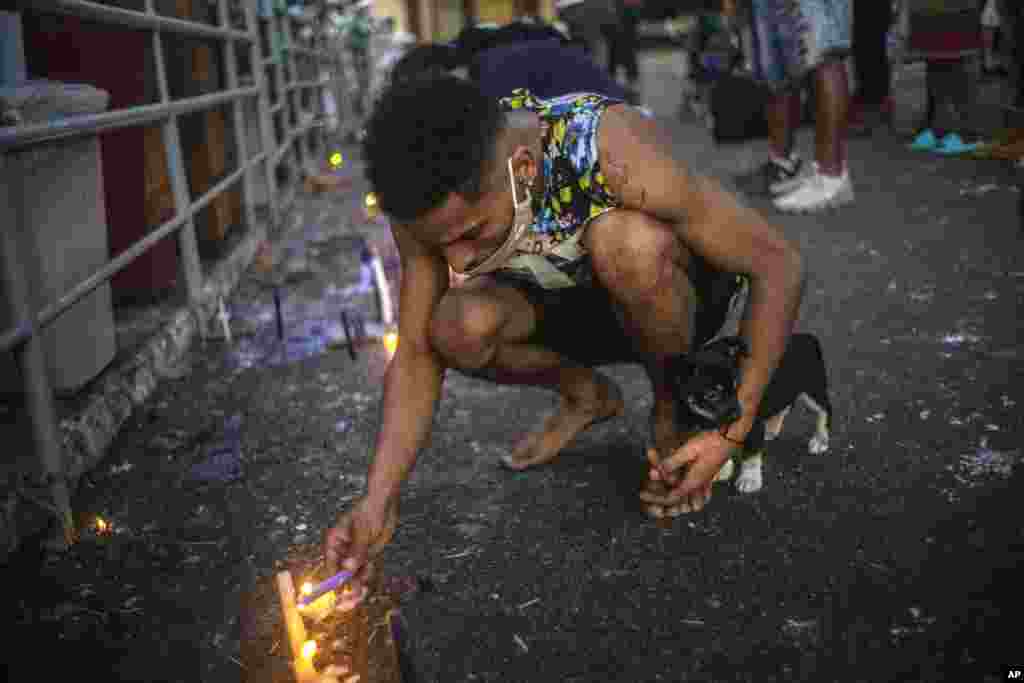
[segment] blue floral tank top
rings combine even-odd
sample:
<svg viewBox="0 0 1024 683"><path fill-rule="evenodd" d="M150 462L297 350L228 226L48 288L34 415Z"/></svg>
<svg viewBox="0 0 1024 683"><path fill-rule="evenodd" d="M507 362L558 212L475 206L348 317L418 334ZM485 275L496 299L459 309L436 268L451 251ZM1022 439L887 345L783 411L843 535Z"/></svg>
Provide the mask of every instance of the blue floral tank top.
<svg viewBox="0 0 1024 683"><path fill-rule="evenodd" d="M518 250L498 272L504 276L530 280L546 289L556 289L589 283L591 275L582 236L589 221L621 205L609 189L598 160L598 127L605 108L622 102L602 95L577 93L546 100L539 99L521 89L498 101L505 110L525 109L540 115L543 131L543 158L544 190L542 196L533 198L534 221L530 227L531 234L526 250Z"/></svg>

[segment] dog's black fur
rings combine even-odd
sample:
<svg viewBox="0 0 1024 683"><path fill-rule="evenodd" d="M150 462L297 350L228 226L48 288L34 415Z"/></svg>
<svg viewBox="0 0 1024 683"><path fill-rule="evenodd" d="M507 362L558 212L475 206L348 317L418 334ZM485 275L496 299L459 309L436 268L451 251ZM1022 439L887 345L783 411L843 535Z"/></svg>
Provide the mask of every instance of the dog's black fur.
<svg viewBox="0 0 1024 683"><path fill-rule="evenodd" d="M764 393L755 424L746 441L745 450L749 452L761 451L765 438L765 422L793 405L801 394L805 394L826 412L827 428L831 429L832 408L829 396L827 374L822 347L816 336L808 333L798 333L791 336L783 356ZM679 410L684 414L679 416L679 424L688 430L714 430L718 425L689 409L685 401L678 401Z"/></svg>

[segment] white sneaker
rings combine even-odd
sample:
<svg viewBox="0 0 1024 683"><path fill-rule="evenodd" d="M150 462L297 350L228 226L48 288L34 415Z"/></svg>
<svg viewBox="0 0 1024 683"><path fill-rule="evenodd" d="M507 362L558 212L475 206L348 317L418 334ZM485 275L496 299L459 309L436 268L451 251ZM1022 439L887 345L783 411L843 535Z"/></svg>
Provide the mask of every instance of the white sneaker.
<svg viewBox="0 0 1024 683"><path fill-rule="evenodd" d="M788 178L784 178L772 183L769 187L770 194L775 197L790 193L798 189L809 179L818 173L818 165L816 161L809 164L802 164L797 161L797 170L796 174Z"/></svg>
<svg viewBox="0 0 1024 683"><path fill-rule="evenodd" d="M848 170L844 169L843 175L836 177L822 174L816 169L814 174L795 190L775 200L774 205L778 210L787 213L810 213L831 208L836 208L854 201L854 193Z"/></svg>

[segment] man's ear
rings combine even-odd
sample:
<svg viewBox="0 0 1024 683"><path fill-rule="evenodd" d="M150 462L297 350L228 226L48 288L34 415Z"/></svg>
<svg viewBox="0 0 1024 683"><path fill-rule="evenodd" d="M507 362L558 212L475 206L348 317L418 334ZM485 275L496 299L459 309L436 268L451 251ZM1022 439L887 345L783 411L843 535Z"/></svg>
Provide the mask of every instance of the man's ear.
<svg viewBox="0 0 1024 683"><path fill-rule="evenodd" d="M525 145L517 145L510 156L512 160L513 171L517 180L531 181L535 178L539 171L539 161L535 157L534 151Z"/></svg>

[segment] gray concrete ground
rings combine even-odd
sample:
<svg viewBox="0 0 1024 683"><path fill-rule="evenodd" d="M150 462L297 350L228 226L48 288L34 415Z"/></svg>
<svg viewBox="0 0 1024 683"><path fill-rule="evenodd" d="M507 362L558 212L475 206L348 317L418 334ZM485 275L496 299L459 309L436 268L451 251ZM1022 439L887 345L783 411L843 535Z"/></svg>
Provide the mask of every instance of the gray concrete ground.
<svg viewBox="0 0 1024 683"><path fill-rule="evenodd" d="M551 466L520 474L501 470L497 458L554 405L540 390L498 387L451 373L432 440L406 490L399 533L382 566L384 574L428 579L405 605L423 681L964 681L1001 679L1020 652L999 635L1012 631L1020 606L1015 577L1023 553L1017 499L1021 484L1020 305L1024 287L1014 172L1007 164L911 154L902 140L883 133L849 143L858 203L832 215L771 218L803 249L811 274L799 328L817 333L824 344L836 414L831 452L807 455L812 418L798 411L768 452L765 490L744 496L721 484L708 508L662 530L642 515L636 495L643 473L641 438L651 399L641 370L621 365L608 369L627 393L628 414L583 435ZM364 183L355 149L344 149L352 187L328 195L300 197L278 249L275 276L247 273L231 298L233 344L211 341L190 351L180 380L163 382L120 432L107 460L82 482L74 505L85 522L101 516L113 524L113 534L88 534L68 555L52 558L27 548L8 569L15 653L43 647L51 659L25 656L12 662L14 671L36 671L59 653L84 673L135 681L234 681L285 652L267 582L280 566L311 571L323 531L362 488L375 434L386 352L374 342L348 356L337 320L344 304L373 309L366 301L345 302L338 292L359 279L354 249L361 235L386 246L387 226L360 217ZM702 129L677 120L681 81L676 55L648 54L643 61L645 101L677 132L678 144L696 169L724 178L759 161L765 143L715 149ZM238 449L196 471L235 414L242 418ZM285 345L276 344L272 281L284 285ZM804 130L799 145L809 156L812 131Z"/></svg>

